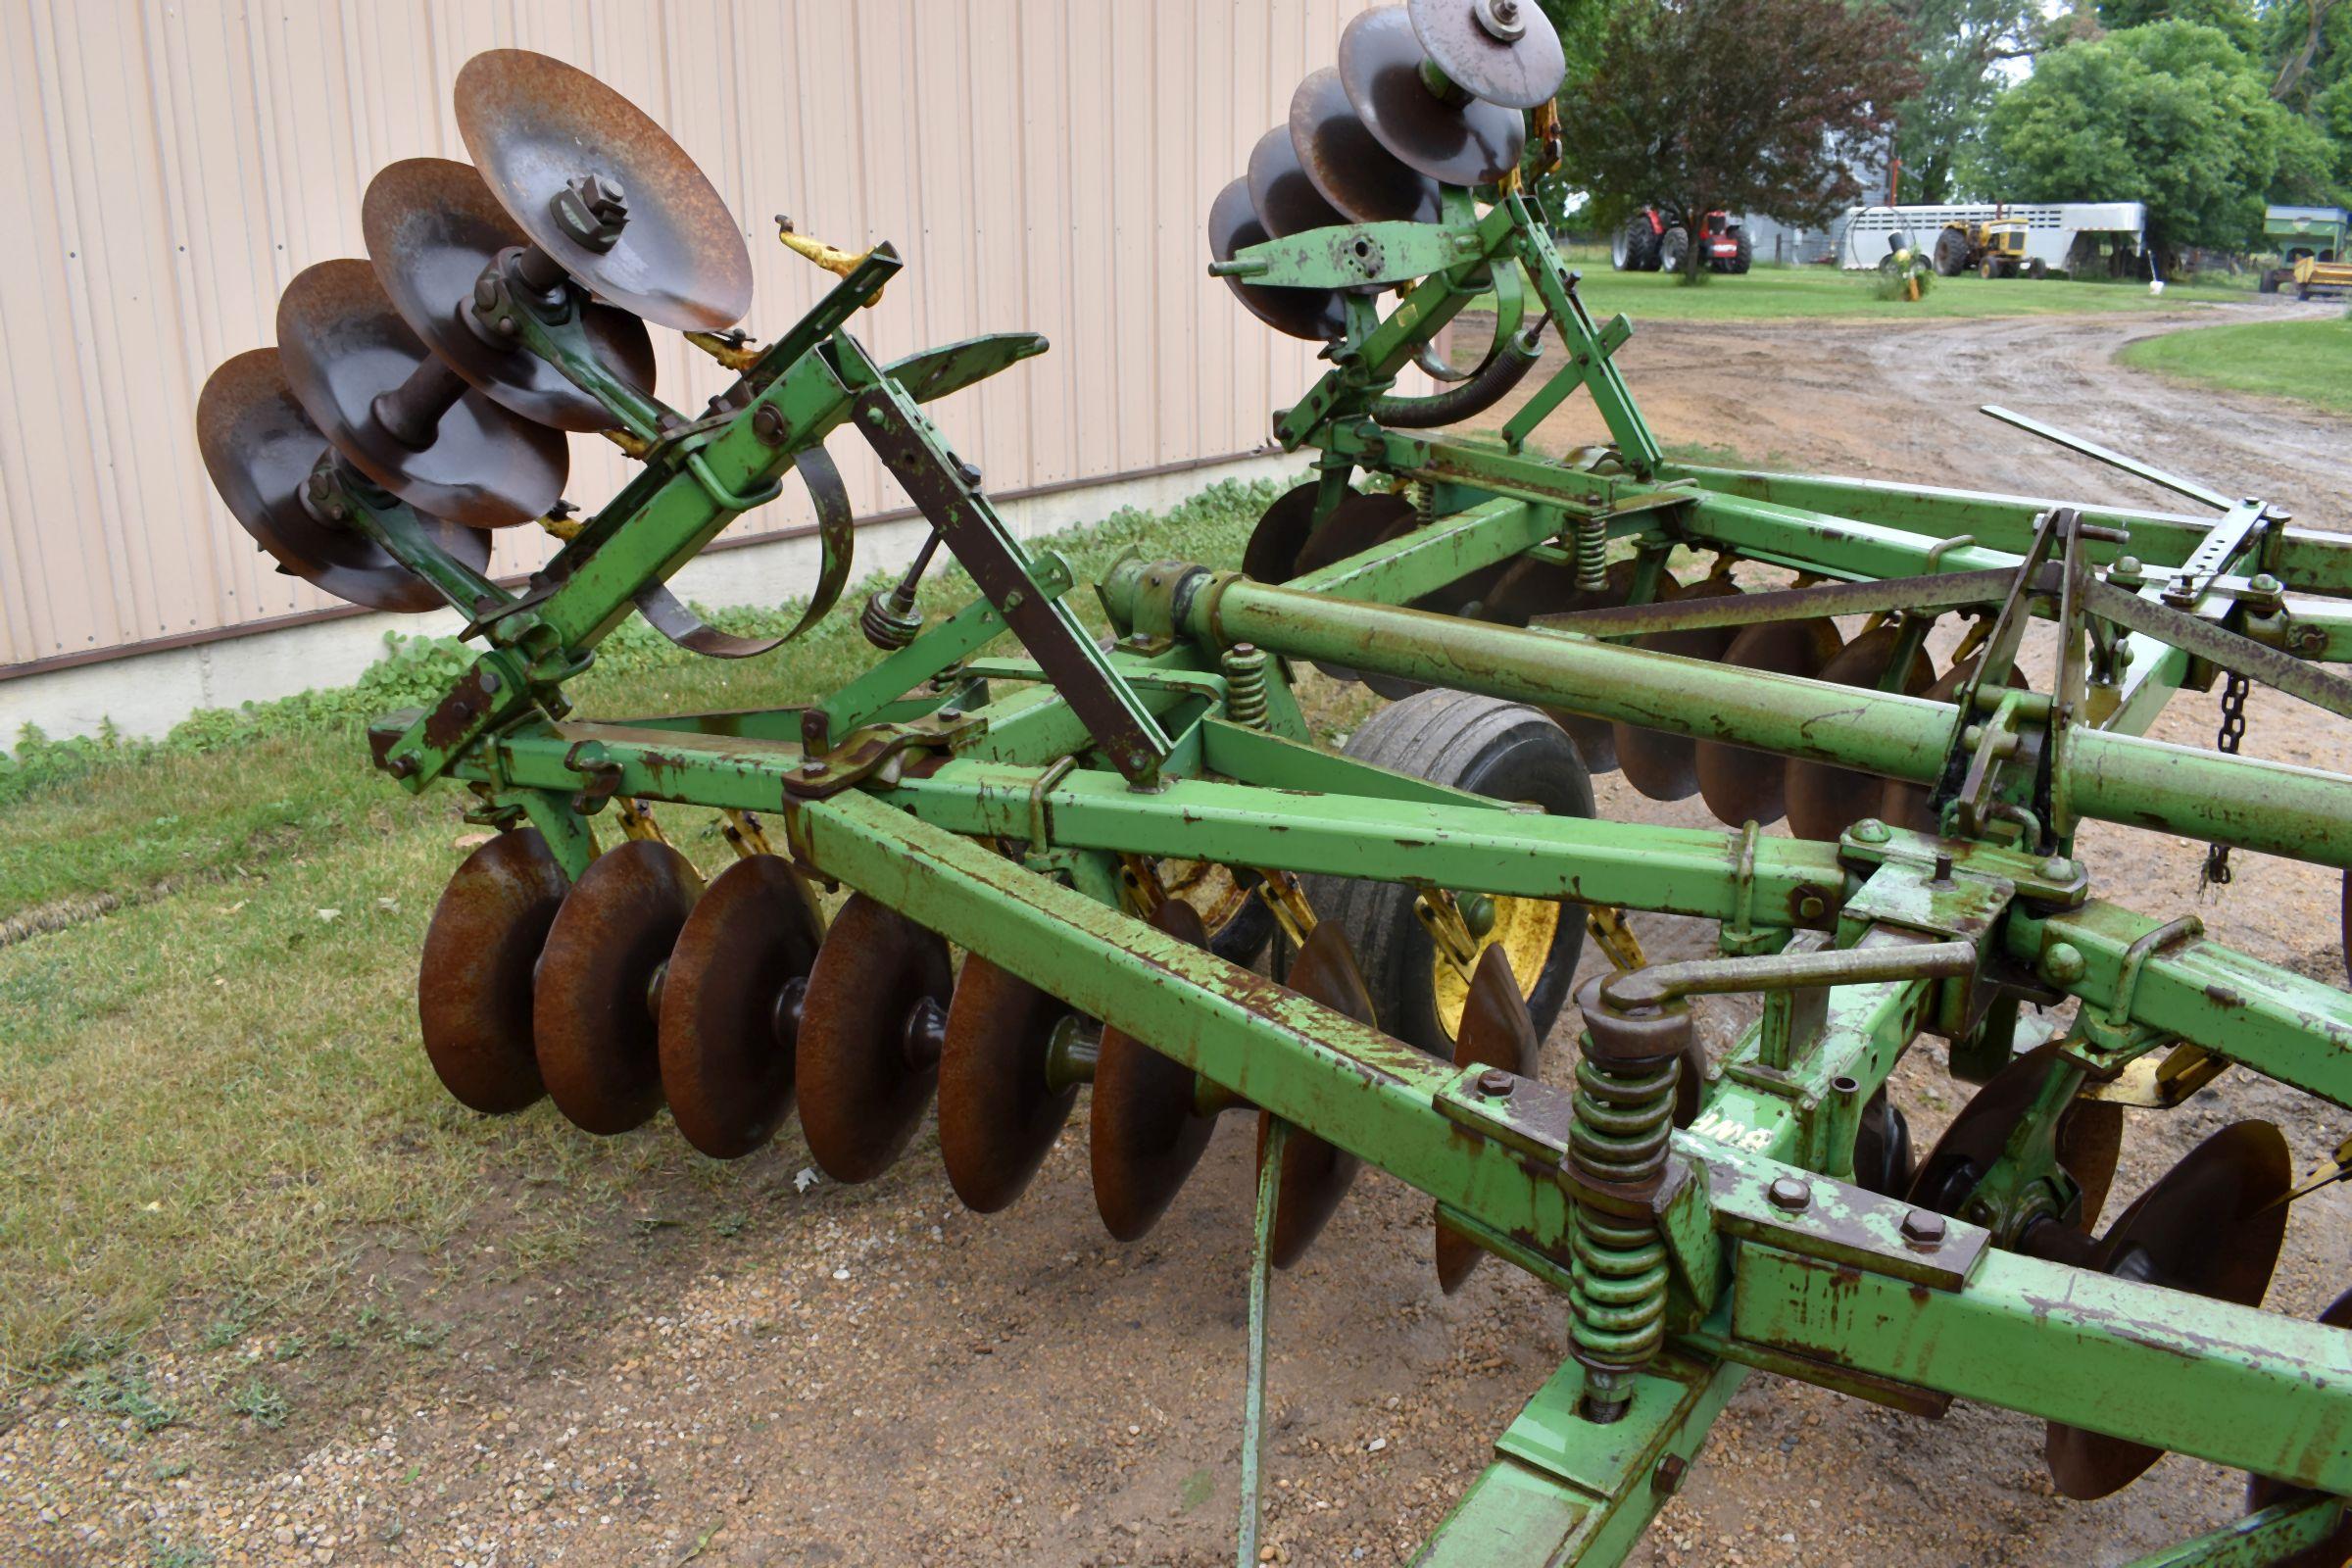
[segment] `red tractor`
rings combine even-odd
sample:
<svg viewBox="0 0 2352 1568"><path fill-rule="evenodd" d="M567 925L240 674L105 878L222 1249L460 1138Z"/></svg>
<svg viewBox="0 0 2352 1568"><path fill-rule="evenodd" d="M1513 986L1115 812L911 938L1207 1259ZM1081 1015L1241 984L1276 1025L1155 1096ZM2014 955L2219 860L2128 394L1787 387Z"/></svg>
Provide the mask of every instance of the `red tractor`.
<svg viewBox="0 0 2352 1568"><path fill-rule="evenodd" d="M1688 227L1672 215L1654 206L1638 211L1615 235L1611 260L1616 270L1680 271L1691 239ZM1744 230L1725 210L1706 213L1698 228L1702 264L1715 272L1746 273L1752 261L1751 243Z"/></svg>

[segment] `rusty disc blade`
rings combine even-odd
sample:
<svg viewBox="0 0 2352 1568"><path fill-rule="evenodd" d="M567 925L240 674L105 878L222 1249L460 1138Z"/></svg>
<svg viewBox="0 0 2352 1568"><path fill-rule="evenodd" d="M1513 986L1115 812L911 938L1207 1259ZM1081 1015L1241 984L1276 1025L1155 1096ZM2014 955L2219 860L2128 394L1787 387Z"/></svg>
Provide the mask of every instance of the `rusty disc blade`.
<svg viewBox="0 0 2352 1568"><path fill-rule="evenodd" d="M451 373L399 316L366 261L336 260L316 265L297 275L280 298L276 321L282 364L299 402L329 442L368 477L421 512L471 527L496 528L534 521L559 499L567 473L568 448L564 433L510 413L476 392L463 391L441 416L425 447L412 448L383 426L375 415L374 400L399 388L422 366Z"/></svg>
<svg viewBox="0 0 2352 1568"><path fill-rule="evenodd" d="M1277 585L1298 574L1297 561L1314 526L1314 507L1320 488L1319 481L1310 480L1289 490L1268 507L1253 529L1245 552L1243 567L1245 574L1260 582Z"/></svg>
<svg viewBox="0 0 2352 1568"><path fill-rule="evenodd" d="M533 971L569 883L539 831L526 828L499 834L473 851L455 872L437 904L420 957L417 996L421 1039L434 1071L452 1095L471 1109L496 1115L523 1109L546 1094L533 1046Z"/></svg>
<svg viewBox="0 0 2352 1568"><path fill-rule="evenodd" d="M564 375L550 361L478 332L468 321L475 282L507 250L528 243L475 171L466 164L436 158L412 158L388 165L369 181L361 215L367 249L382 287L409 327L470 383L504 408L528 419L564 430L599 431L614 426L616 418L598 399ZM655 388L656 363L649 332L640 318L607 305L582 305L581 326L598 360L618 377L649 396Z"/></svg>
<svg viewBox="0 0 2352 1568"><path fill-rule="evenodd" d="M905 1150L933 1095L939 1076L939 1038L954 983L945 940L861 893L849 901L831 923L808 982L796 1042L802 1129L818 1167L841 1182L863 1182L880 1176Z"/></svg>
<svg viewBox="0 0 2352 1568"><path fill-rule="evenodd" d="M1273 1265L1288 1269L1302 1259L1338 1208L1360 1166L1359 1158L1294 1125L1284 1144L1270 1250ZM1377 1025L1370 994L1348 942L1337 922L1323 922L1311 931L1292 963L1286 983L1290 991L1363 1024ZM1258 1136L1261 1161L1270 1118L1261 1112Z"/></svg>
<svg viewBox="0 0 2352 1568"><path fill-rule="evenodd" d="M329 446L293 393L274 347L235 355L211 373L200 396L197 418L200 451L217 490L240 524L285 571L355 604L381 611L415 612L444 608L448 602L425 580L412 572L358 529L315 517L302 501L303 486ZM491 549L487 535L422 515L419 519L436 544L455 560L478 572L486 568Z"/></svg>
<svg viewBox="0 0 2352 1568"><path fill-rule="evenodd" d="M566 897L548 933L533 986L533 1034L540 1072L560 1111L584 1131L607 1136L629 1131L651 1118L662 1105L657 1002L664 966L701 889L700 878L683 855L657 840L626 840L599 855Z"/></svg>
<svg viewBox="0 0 2352 1568"><path fill-rule="evenodd" d="M1613 726L1618 762L1628 781L1647 798L1663 801L1683 800L1699 791L1697 741L1620 722ZM1720 661L1736 636L1735 628L1703 628L1653 633L1636 640L1636 648L1708 662ZM1730 596L1740 591L1725 577L1710 577L1690 587L1679 587L1671 577L1660 575L1658 602Z"/></svg>
<svg viewBox="0 0 2352 1568"><path fill-rule="evenodd" d="M1487 0L1407 0L1407 11L1419 43L1452 82L1483 100L1511 109L1530 110L1555 97L1565 77L1565 57L1556 30L1540 6L1522 1L1509 11L1507 25L1516 32L1500 31L1481 19L1499 10Z"/></svg>
<svg viewBox="0 0 2352 1568"><path fill-rule="evenodd" d="M1876 775L1824 763L1790 760L1785 765L1786 808L1791 834L1805 839L1836 840L1849 826L1880 808L1885 782ZM1880 689L1901 634L1896 626L1885 624L1857 637L1822 667L1818 679L1839 685ZM1916 654L1898 689L1910 695L1922 695L1935 681L1934 666L1924 652Z"/></svg>
<svg viewBox="0 0 2352 1568"><path fill-rule="evenodd" d="M1513 563L1480 607L1482 618L1525 627L1535 616L1619 607L1630 598L1636 567L1630 559L1608 567L1605 587L1593 593L1577 588L1574 566L1528 557ZM1609 721L1547 707L1544 710L1572 738L1589 771L1596 776L1618 768L1615 730Z"/></svg>
<svg viewBox="0 0 2352 1568"><path fill-rule="evenodd" d="M1768 827L1785 812L1785 760L1776 756L1717 741L1697 745L1695 763L1699 792L1710 812L1721 822L1737 827L1750 821ZM1798 621L1762 623L1739 629L1719 662L1730 667L1764 670L1808 677L1815 676L1843 645L1833 620L1821 618Z"/></svg>
<svg viewBox="0 0 2352 1568"><path fill-rule="evenodd" d="M1315 229L1348 224L1348 219L1322 196L1308 176L1294 148L1287 123L1267 130L1251 148L1246 176L1253 212L1270 237L1279 238Z"/></svg>
<svg viewBox="0 0 2352 1568"><path fill-rule="evenodd" d="M2108 1273L2244 1306L2259 1305L2276 1266L2290 1210L2280 1200L2293 1185L2289 1148L2277 1126L2251 1119L2230 1125L2207 1139L2133 1202L2099 1242L2100 1266ZM2085 1501L2108 1495L2128 1485L2162 1457L2163 1449L2052 1422L2047 1427L2044 1457L2059 1493Z"/></svg>
<svg viewBox="0 0 2352 1568"><path fill-rule="evenodd" d="M1854 1184L1882 1196L1898 1199L1910 1191L1915 1176L1914 1155L1907 1121L1892 1103L1884 1085L1866 1104L1858 1122L1853 1153Z"/></svg>
<svg viewBox="0 0 2352 1568"><path fill-rule="evenodd" d="M1535 1076L1541 1041L1501 944L1489 945L1480 957L1466 995L1461 1024L1455 1035L1453 1064L1458 1067L1499 1067L1524 1078ZM1469 1238L1440 1219L1436 1223L1435 1259L1442 1290L1448 1296L1457 1292L1485 1254Z"/></svg>
<svg viewBox="0 0 2352 1568"><path fill-rule="evenodd" d="M1057 1029L1075 1016L1065 1003L974 953L967 956L951 1000L939 1068L938 1117L941 1151L952 1187L967 1207L982 1213L1001 1211L1016 1200L1034 1176L1066 1122L1078 1093L1076 1081L1057 1089L1049 1082L1049 1062Z"/></svg>
<svg viewBox="0 0 2352 1568"><path fill-rule="evenodd" d="M738 1158L768 1143L792 1109L795 1082L793 1018L824 934L815 900L801 875L780 856L754 856L727 867L705 891L680 929L662 980L658 1024L660 1081L680 1132L695 1149L714 1158Z"/></svg>
<svg viewBox="0 0 2352 1568"><path fill-rule="evenodd" d="M2026 1115L2059 1059L2059 1047L2053 1041L2020 1056L1981 1087L1955 1117L1920 1165L1909 1189L1908 1201L1941 1213L1959 1215L1970 1194L1998 1160L2013 1130ZM2082 1206L2078 1228L2087 1231L2094 1226L2113 1179L2121 1139L2121 1107L2104 1102L2076 1101L2061 1117L2056 1138L2059 1162L2082 1191Z"/></svg>
<svg viewBox="0 0 2352 1568"><path fill-rule="evenodd" d="M1439 98L1424 79L1421 67L1428 58L1403 6L1388 6L1358 14L1342 34L1337 67L1348 103L1375 139L1400 162L1445 185L1473 186L1494 180L1517 165L1525 144L1525 118L1519 111L1471 98L1451 105Z"/></svg>
<svg viewBox="0 0 2352 1568"><path fill-rule="evenodd" d="M1394 492L1372 492L1351 497L1336 507L1300 549L1293 573L1305 575L1404 535L1415 527L1417 519L1411 505ZM1315 660L1315 667L1336 680L1361 680L1379 694L1394 700L1421 689L1419 684L1389 676L1366 676L1348 666Z"/></svg>
<svg viewBox="0 0 2352 1568"><path fill-rule="evenodd" d="M1089 1109L1090 1168L1097 1208L1108 1232L1121 1243L1139 1240L1158 1222L1197 1164L1214 1129L1214 1116L1199 1113L1195 1069L1155 1051L1133 1036L1106 1023L1099 1047ZM1165 900L1151 920L1162 932L1194 947L1206 948L1209 940L1199 912L1181 900Z"/></svg>
<svg viewBox="0 0 2352 1568"><path fill-rule="evenodd" d="M2352 1559L2352 1517L2348 1517L2326 1540L2275 1564L2273 1568L2341 1568ZM2305 1494L2303 1490L2271 1478L2250 1475L2247 1490L2247 1508L2250 1513ZM2341 1330L2352 1329L2352 1290L2338 1297L2317 1319L2321 1325Z"/></svg>
<svg viewBox="0 0 2352 1568"><path fill-rule="evenodd" d="M1930 807L1931 791L1922 786L1892 779L1885 780L1878 815L1888 824L1928 834L1936 834L1940 826ZM1929 699L1948 703L1954 701L1962 684L1974 674L1981 661L1981 655L1972 655L1955 662L1922 694ZM2014 673L2000 684L2005 687L2015 685Z"/></svg>
<svg viewBox="0 0 2352 1568"><path fill-rule="evenodd" d="M1288 122L1295 154L1314 187L1330 205L1354 222L1404 220L1434 223L1443 216L1439 182L1403 163L1384 148L1354 112L1336 68L1323 67L1308 74L1294 92Z"/></svg>
<svg viewBox="0 0 2352 1568"><path fill-rule="evenodd" d="M1346 311L1338 291L1251 284L1230 277L1223 280L1245 307L1263 323L1290 336L1322 343L1341 336L1346 329ZM1271 238L1254 213L1246 179L1235 179L1222 188L1214 199L1208 216L1207 234L1212 260L1228 261L1240 250Z"/></svg>
<svg viewBox="0 0 2352 1568"><path fill-rule="evenodd" d="M460 71L455 89L457 120L469 156L506 211L539 248L596 296L649 320L681 330L720 330L740 319L752 302L753 278L745 238L721 198L684 151L635 105L591 75L544 55L502 48L476 55ZM556 215L572 182L590 176L620 189L628 214L610 249L598 249L574 235Z"/></svg>

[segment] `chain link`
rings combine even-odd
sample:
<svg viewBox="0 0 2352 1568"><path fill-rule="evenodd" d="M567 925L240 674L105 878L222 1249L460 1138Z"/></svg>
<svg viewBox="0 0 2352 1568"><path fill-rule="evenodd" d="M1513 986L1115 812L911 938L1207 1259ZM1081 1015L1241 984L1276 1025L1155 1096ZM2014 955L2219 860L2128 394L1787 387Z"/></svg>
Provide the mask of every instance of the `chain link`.
<svg viewBox="0 0 2352 1568"><path fill-rule="evenodd" d="M2246 727L2244 706L2249 688L2247 678L2235 672L2227 672L2221 700L2222 718L2216 742L2217 751L2225 755L2238 755ZM2229 845L2210 845L2200 876L2200 892L2230 884L2233 878Z"/></svg>

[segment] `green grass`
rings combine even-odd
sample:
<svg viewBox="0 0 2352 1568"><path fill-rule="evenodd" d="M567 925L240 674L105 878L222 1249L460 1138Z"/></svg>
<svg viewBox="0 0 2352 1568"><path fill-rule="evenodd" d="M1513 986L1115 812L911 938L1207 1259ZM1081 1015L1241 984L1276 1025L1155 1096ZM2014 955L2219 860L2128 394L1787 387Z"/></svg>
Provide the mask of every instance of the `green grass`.
<svg viewBox="0 0 2352 1568"><path fill-rule="evenodd" d="M2120 356L2125 364L2192 383L2292 399L2339 414L2352 414L2352 315L2336 318L2256 322L2188 329L2127 344Z"/></svg>
<svg viewBox="0 0 2352 1568"><path fill-rule="evenodd" d="M436 897L463 853L465 793L447 787L411 799L369 768L361 730L367 712L417 695L379 668L357 689L196 719L162 744L23 745L0 778L0 1381L74 1375L76 1399L153 1429L178 1417L155 1398L137 1353L161 1322L191 1349L222 1355L257 1342L434 1352L446 1331L350 1280L366 1248L421 1252L430 1266L486 1200L500 1203L499 1256L465 1263L519 1276L577 1256L624 1199L653 1179L682 1185L709 1217L752 1212L769 1162L715 1163L693 1153L662 1122L617 1140L580 1137L544 1104L514 1118L478 1118L448 1100L415 1042L414 965ZM874 657L854 628L862 589L791 652L742 664L692 659L642 633L615 637L570 690L584 716L791 704L837 684ZM1087 583L1130 545L1191 559L1235 559L1274 487L1226 484L1161 515L1120 513L1087 533L1057 540ZM708 814L664 808L663 826L706 868L725 859ZM257 1376L232 1388L227 1406L263 1426L284 1418L271 1384ZM971 594L959 572L939 572L925 588L926 612L944 615ZM419 644L403 651L391 673L441 666L446 650ZM724 619L738 630L798 618L792 608ZM1069 603L1100 626L1094 596L1081 590Z"/></svg>
<svg viewBox="0 0 2352 1568"><path fill-rule="evenodd" d="M1712 276L1703 284L1686 285L1678 277L1662 273L1615 272L1603 261L1585 268L1580 293L1596 318L1623 313L1639 326L1644 319L1710 320L1814 318L1907 318L2045 315L2146 311L2244 300L2248 290L2222 280L2172 286L2160 297L2149 295L2145 284L2042 279L1937 278L1925 299L1915 303L1874 297L1875 272L1850 272L1820 267L1759 266L1747 274Z"/></svg>

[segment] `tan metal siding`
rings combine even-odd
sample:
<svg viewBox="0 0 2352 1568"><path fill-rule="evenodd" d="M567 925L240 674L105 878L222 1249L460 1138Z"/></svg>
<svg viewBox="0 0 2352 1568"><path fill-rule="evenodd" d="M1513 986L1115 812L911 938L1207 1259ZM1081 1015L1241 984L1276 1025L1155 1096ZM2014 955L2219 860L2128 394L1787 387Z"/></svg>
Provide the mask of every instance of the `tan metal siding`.
<svg viewBox="0 0 2352 1568"><path fill-rule="evenodd" d="M270 568L213 496L192 439L194 399L214 364L271 337L276 293L305 265L361 251L359 201L372 171L402 156L465 157L448 101L455 71L477 49L517 44L568 60L612 82L664 123L710 172L750 235L758 285L752 330L778 332L831 281L773 243L773 213L841 244L893 239L911 266L856 330L885 356L985 330L1035 328L1055 350L947 406L944 422L1001 490L1098 478L1258 447L1270 414L1315 373L1311 350L1262 330L1204 273L1200 217L1305 72L1333 59L1339 29L1361 0L430 0L259 5L214 0L22 0L0 7L10 150L0 157L0 206L15 233L0 254L0 356L11 389L0 422L0 667L240 626L335 603ZM725 378L673 335L661 333L662 396L695 410ZM579 438L568 495L593 508L624 477L617 452ZM861 514L904 505L859 442L835 443ZM497 570L527 570L550 546L510 532L497 545ZM799 498L755 514L762 532L807 520Z"/></svg>

